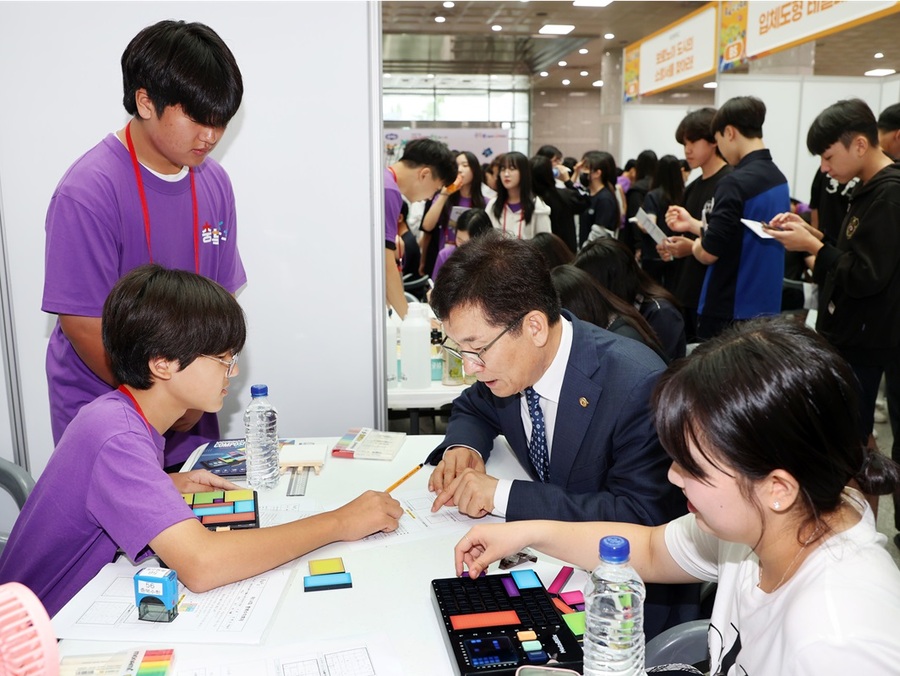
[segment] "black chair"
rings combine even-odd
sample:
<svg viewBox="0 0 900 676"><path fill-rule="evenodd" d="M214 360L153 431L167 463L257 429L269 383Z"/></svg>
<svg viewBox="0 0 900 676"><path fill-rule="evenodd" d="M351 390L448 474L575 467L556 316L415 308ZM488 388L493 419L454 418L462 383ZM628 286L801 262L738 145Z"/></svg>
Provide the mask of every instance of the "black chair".
<svg viewBox="0 0 900 676"><path fill-rule="evenodd" d="M427 298L426 294L431 287L431 280L429 276L425 275L421 276L417 276L411 273L407 273L403 278L404 292L414 297L419 302L426 302Z"/></svg>

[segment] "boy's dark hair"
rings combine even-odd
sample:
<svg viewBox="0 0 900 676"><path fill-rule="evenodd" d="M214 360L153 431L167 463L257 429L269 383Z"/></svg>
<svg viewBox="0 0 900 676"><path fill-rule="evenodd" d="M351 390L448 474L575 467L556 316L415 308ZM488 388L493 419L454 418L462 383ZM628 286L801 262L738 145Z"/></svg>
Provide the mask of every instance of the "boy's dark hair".
<svg viewBox="0 0 900 676"><path fill-rule="evenodd" d="M542 145L534 155L545 157L549 160L557 159L562 160L563 156L562 152L556 147L552 145Z"/></svg>
<svg viewBox="0 0 900 676"><path fill-rule="evenodd" d="M631 170L632 169L636 167L636 160L634 159L630 159L628 160L627 160L623 168L623 173Z"/></svg>
<svg viewBox="0 0 900 676"><path fill-rule="evenodd" d="M715 136L711 128L712 122L717 110L711 107L706 107L688 113L681 121L676 129L675 136L677 142L681 145L685 145L686 141L693 142L704 140L711 144L716 144Z"/></svg>
<svg viewBox="0 0 900 676"><path fill-rule="evenodd" d="M750 139L763 137L762 129L766 115L766 106L759 98L751 96L742 96L729 99L716 112L710 124L710 130L713 135L724 132L726 126L732 126L744 137Z"/></svg>
<svg viewBox="0 0 900 676"><path fill-rule="evenodd" d="M466 232L469 234L470 240L476 238L493 231L493 225L486 211L476 208L471 208L462 213L458 218L456 224L457 231Z"/></svg>
<svg viewBox="0 0 900 676"><path fill-rule="evenodd" d="M446 319L453 309L469 307L479 308L492 326L507 327L531 311L536 310L543 311L552 325L559 321L559 301L546 264L539 250L527 241L510 238L491 232L474 239L464 246L458 247L442 267L431 296L431 305L438 319ZM511 334L516 335L521 331L521 324L511 329Z"/></svg>
<svg viewBox="0 0 900 676"><path fill-rule="evenodd" d="M232 52L217 34L205 24L166 20L145 28L132 39L121 57L124 95L123 102L126 111L132 116L137 113L135 95L138 89L145 88L159 118L167 106L180 105L185 115L200 124L212 127L225 127L239 108L243 93L242 76Z"/></svg>
<svg viewBox="0 0 900 676"><path fill-rule="evenodd" d="M105 301L102 316L102 340L111 362L112 371L117 381L138 389L149 389L153 384L148 362L156 357L177 361L181 370L187 367L200 355L238 354L243 347L247 335L244 313L235 298L225 289L206 277L182 270L169 270L155 263L134 268L118 281Z"/></svg>
<svg viewBox="0 0 900 676"><path fill-rule="evenodd" d="M900 102L889 106L882 111L878 118L877 125L879 130L887 132L900 130Z"/></svg>
<svg viewBox="0 0 900 676"><path fill-rule="evenodd" d="M840 100L822 111L811 124L807 137L807 148L811 154L820 155L833 144L839 141L847 149L854 138L861 135L865 137L873 147L878 147L878 127L874 114L865 102L859 99Z"/></svg>
<svg viewBox="0 0 900 676"><path fill-rule="evenodd" d="M456 179L458 171L456 157L445 143L429 138L420 138L409 142L405 147L400 161L410 167L428 167L437 178L446 186L450 185Z"/></svg>

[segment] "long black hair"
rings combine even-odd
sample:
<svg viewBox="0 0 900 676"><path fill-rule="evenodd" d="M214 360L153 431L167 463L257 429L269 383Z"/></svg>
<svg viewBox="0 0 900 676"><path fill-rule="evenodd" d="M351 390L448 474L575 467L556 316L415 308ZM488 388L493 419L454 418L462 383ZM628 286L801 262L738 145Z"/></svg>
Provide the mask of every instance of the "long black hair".
<svg viewBox="0 0 900 676"><path fill-rule="evenodd" d="M533 192L531 172L528 158L520 152L513 151L503 155L499 162L500 172L497 181L497 197L493 209L494 216L498 219L502 217L503 210L509 198L508 192L502 181L502 171L506 168L513 168L518 169L520 175L519 188L523 222L530 222L535 209L535 201Z"/></svg>

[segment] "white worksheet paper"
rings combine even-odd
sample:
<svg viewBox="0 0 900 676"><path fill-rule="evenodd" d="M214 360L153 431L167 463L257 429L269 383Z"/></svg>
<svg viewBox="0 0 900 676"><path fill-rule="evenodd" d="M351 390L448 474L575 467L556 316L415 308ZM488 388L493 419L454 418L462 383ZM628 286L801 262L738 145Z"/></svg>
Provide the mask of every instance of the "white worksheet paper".
<svg viewBox="0 0 900 676"><path fill-rule="evenodd" d="M665 240L667 236L658 226L654 220L641 208L639 208L636 214L635 219L636 222L643 231L647 234L658 244Z"/></svg>
<svg viewBox="0 0 900 676"><path fill-rule="evenodd" d="M391 496L399 501L404 510L396 530L388 533L376 533L354 543L346 543L346 547L361 548L375 544L383 544L397 540L409 541L428 538L436 534L455 530L465 532L478 523L501 523L505 520L491 515L476 519L463 514L455 507L443 506L437 512L431 513L431 507L436 497L435 493L423 489L404 492L394 491Z"/></svg>
<svg viewBox="0 0 900 676"><path fill-rule="evenodd" d="M402 673L402 669L393 650L388 636L383 634L373 634L357 637L341 638L313 643L296 643L263 650L254 658L243 661L225 657L217 658L211 655L200 660L176 660L175 676L386 676Z"/></svg>
<svg viewBox="0 0 900 676"><path fill-rule="evenodd" d="M98 636L111 640L149 642L227 643L259 644L291 579L292 568L288 565L242 581L226 585L207 592L195 594L179 583L179 593L184 595L179 604L179 615L171 622L151 622L139 620L134 591L133 575L148 564L134 565L122 556L119 561L106 565L52 620L55 633L58 639L96 640Z"/></svg>

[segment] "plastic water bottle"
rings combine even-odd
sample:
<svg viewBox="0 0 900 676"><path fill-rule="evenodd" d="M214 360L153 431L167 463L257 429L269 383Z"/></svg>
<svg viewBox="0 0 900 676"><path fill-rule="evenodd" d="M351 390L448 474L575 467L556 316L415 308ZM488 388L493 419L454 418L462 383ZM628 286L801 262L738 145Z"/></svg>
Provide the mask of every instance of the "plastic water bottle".
<svg viewBox="0 0 900 676"><path fill-rule="evenodd" d="M592 573L585 590L586 629L583 643L585 676L645 676L645 642L643 628L643 606L646 593L644 583L629 563L630 547L628 540L618 536L608 536L601 539L599 546L600 563Z"/></svg>
<svg viewBox="0 0 900 676"><path fill-rule="evenodd" d="M410 303L407 314L401 325L400 331L401 339L401 354L402 386L411 389L426 389L430 387L431 381L431 330L430 323L425 314L425 307L419 303Z"/></svg>
<svg viewBox="0 0 900 676"><path fill-rule="evenodd" d="M397 388L400 376L400 357L399 348L401 322L398 315L394 312L388 312L386 319L385 355L387 388Z"/></svg>
<svg viewBox="0 0 900 676"><path fill-rule="evenodd" d="M251 401L244 413L245 439L245 450L247 458L247 478L250 488L263 489L273 488L279 481L279 445L277 433L277 411L269 402L267 384L251 385Z"/></svg>

